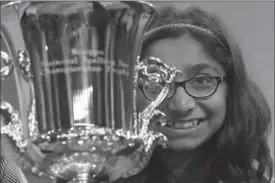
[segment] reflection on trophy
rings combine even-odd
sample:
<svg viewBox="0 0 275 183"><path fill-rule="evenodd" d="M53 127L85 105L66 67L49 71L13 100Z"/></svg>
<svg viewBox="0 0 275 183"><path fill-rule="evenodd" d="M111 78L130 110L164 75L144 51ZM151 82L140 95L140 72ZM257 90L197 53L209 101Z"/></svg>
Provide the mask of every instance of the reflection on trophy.
<svg viewBox="0 0 275 183"><path fill-rule="evenodd" d="M79 182L83 183L109 179L109 172L123 159L131 161L131 165L122 177L126 178L139 172L146 166L154 149L158 145L165 145L166 139L162 134L148 130L148 126L151 118L155 115L164 115L156 109L166 97L169 86L177 71L166 65L156 58L148 58L138 63L138 57L144 32L157 16L156 11L153 6L147 3L134 1L116 2L39 2L17 1L1 7L1 37L8 48L8 52L1 51L1 79L4 79L14 72L17 88L22 89L24 83L28 83L29 90L18 91L20 107L19 114L14 110L12 106L1 98L1 113L10 122L1 128L1 134L6 134L14 140L20 152L24 154L25 159L21 166L39 176L47 176L58 182ZM136 110L136 87L138 83L160 85L162 89L158 97L153 101L140 114ZM18 38L12 33L9 21L12 17L16 18L18 23L16 26L22 35L22 44L17 44ZM26 100L24 94L30 94L30 100ZM37 148L35 150L28 148L31 144ZM158 69L149 69L153 67Z"/></svg>

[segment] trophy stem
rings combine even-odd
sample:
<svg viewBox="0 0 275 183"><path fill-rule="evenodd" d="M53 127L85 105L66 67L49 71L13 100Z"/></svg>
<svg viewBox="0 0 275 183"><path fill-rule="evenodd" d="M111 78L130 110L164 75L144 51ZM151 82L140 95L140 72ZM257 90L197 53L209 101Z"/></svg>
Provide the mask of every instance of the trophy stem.
<svg viewBox="0 0 275 183"><path fill-rule="evenodd" d="M91 177L90 177L88 173L80 173L79 175L78 173L75 183L96 183L99 182L95 179Z"/></svg>

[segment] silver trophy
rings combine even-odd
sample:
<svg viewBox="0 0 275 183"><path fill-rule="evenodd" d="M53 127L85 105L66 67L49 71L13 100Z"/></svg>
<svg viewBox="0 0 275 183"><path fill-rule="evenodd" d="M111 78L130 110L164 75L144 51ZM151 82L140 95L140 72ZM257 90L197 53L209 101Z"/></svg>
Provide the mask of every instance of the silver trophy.
<svg viewBox="0 0 275 183"><path fill-rule="evenodd" d="M23 169L31 171L36 175L49 177L58 182L75 182L79 183L96 182L109 179L111 170L123 161L131 162L125 173L121 177L126 178L139 172L146 166L154 149L158 145L165 145L167 139L161 134L148 129L151 117L165 115L156 109L166 97L170 84L177 72L175 68L169 67L156 58L151 57L138 61L144 31L153 21L157 15L155 8L148 3L135 1L109 2L82 1L78 2L53 2L17 1L1 6L1 36L7 48L7 52L1 51L1 79L5 79L13 73L15 77L20 106L18 112L7 102L1 98L1 113L8 123L1 127L1 134L11 137L14 141L20 153L24 154L24 161L19 164ZM160 85L162 89L158 97L153 101L142 112L137 112L136 107L137 103L136 98L137 83Z"/></svg>

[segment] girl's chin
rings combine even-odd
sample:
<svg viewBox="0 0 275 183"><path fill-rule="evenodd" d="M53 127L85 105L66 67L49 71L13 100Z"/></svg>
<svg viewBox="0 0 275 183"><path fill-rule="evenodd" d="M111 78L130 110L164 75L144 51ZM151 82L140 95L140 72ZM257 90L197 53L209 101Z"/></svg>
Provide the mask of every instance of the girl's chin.
<svg viewBox="0 0 275 183"><path fill-rule="evenodd" d="M192 141L188 142L187 140L181 139L168 139L167 148L168 149L170 149L176 151L186 151L193 150L200 146L201 144L201 143L196 141Z"/></svg>

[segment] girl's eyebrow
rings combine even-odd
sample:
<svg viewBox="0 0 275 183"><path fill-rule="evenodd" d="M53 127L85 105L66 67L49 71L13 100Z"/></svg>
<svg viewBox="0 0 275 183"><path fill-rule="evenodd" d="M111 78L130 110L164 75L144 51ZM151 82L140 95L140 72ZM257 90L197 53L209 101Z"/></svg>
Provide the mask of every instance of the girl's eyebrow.
<svg viewBox="0 0 275 183"><path fill-rule="evenodd" d="M206 69L210 69L217 73L217 74L221 74L218 68L212 65L213 64L204 63L200 63L195 65L190 65L184 68L184 72L186 72L188 74L196 73L201 72L201 71Z"/></svg>

